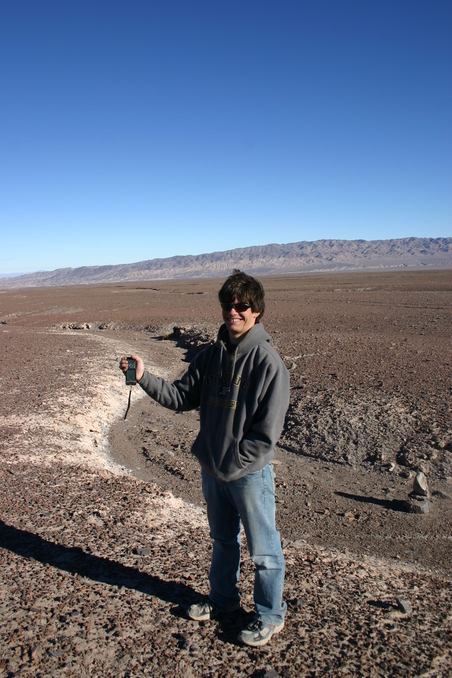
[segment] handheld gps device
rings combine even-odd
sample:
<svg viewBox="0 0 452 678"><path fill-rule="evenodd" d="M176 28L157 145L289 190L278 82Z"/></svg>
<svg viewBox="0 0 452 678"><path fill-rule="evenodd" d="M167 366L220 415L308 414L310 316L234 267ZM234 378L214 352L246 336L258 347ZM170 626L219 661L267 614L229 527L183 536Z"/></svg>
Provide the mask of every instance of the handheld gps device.
<svg viewBox="0 0 452 678"><path fill-rule="evenodd" d="M136 373L137 361L131 358L132 357L127 357L127 369L125 373L126 384L131 386L136 385Z"/></svg>

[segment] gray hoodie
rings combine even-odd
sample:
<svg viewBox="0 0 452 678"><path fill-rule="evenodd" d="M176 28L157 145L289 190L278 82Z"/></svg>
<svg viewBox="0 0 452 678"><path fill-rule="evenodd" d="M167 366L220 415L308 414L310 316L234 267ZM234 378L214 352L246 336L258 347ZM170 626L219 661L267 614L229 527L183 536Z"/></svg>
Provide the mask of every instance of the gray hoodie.
<svg viewBox="0 0 452 678"><path fill-rule="evenodd" d="M275 445L280 435L289 401L289 374L283 362L270 343L270 338L261 323L257 323L246 334L232 353L228 351L227 343L228 335L225 325L221 326L215 344L200 352L192 361L188 370L180 380L170 383L146 371L139 383L146 393L160 404L170 409L184 411L200 407L200 431L191 450L206 472L222 481L232 481L262 468L273 458Z"/></svg>

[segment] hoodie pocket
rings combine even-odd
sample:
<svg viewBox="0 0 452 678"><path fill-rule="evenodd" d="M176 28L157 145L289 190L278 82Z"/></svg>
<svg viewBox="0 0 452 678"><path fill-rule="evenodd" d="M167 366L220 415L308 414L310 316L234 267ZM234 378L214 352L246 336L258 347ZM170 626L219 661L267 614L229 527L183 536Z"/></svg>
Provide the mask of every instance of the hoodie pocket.
<svg viewBox="0 0 452 678"><path fill-rule="evenodd" d="M205 469L225 477L235 475L236 471L244 468L245 464L242 461L240 454L238 441L234 438L227 435L204 431L199 434L193 446L192 451Z"/></svg>

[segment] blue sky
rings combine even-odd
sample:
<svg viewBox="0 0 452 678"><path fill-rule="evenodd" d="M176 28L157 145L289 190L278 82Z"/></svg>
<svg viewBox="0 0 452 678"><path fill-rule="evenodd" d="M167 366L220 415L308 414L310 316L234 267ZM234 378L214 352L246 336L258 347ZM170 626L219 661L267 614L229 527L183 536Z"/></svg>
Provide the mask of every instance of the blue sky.
<svg viewBox="0 0 452 678"><path fill-rule="evenodd" d="M452 1L446 0L81 0L5 0L0 3L0 227L1 233L0 274L132 262L153 258L227 250L246 246L333 238L370 240L413 236L432 237L452 236L452 86Z"/></svg>

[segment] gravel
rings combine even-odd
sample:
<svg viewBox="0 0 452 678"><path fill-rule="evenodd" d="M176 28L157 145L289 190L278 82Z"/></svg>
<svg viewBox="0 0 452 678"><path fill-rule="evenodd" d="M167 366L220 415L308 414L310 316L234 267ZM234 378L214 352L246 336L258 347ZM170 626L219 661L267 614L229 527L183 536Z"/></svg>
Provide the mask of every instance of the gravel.
<svg viewBox="0 0 452 678"><path fill-rule="evenodd" d="M195 351L215 333L216 287L212 281L152 284L147 289L113 286L3 292L0 318L2 342L0 402L2 504L0 511L0 676L289 676L452 676L451 533L452 498L450 390L451 272L298 277L268 280L265 326L291 371L292 401L275 460L279 524L287 566L285 596L289 607L285 629L260 650L238 645L236 635L253 615L253 570L244 541L241 582L242 610L219 621L200 623L187 619L185 608L207 593L211 547L197 466L188 449L197 429L197 413L182 415L164 411L134 389L129 417L123 421L128 395L116 363L123 353L139 352L152 370L171 379L186 367L187 350ZM427 516L407 513L403 508L419 471L424 472L432 505ZM175 325L184 331L165 341Z"/></svg>

